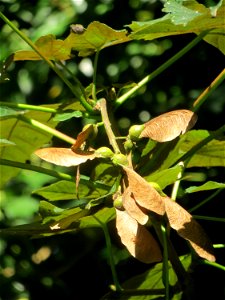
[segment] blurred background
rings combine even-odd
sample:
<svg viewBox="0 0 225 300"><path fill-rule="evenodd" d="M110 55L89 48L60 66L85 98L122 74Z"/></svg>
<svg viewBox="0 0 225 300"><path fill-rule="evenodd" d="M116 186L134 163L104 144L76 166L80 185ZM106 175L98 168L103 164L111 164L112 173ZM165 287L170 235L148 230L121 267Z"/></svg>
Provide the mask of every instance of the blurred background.
<svg viewBox="0 0 225 300"><path fill-rule="evenodd" d="M66 234L48 238L32 239L25 237L0 237L0 300L34 300L46 297L52 299L99 299L107 292L112 281L106 253L104 237L101 230L88 229L75 234ZM44 34L53 34L60 38L66 37L70 31L70 25L78 23L86 27L93 21L100 21L115 29L122 29L133 21L148 21L162 16L163 2L154 0L90 0L51 0L26 1L6 0L0 2L0 10L30 38L34 41ZM122 134L126 134L129 127L133 124L138 124L148 121L150 118L172 109L189 108L198 96L214 79L224 67L224 55L212 46L202 41L183 58L141 90L115 112L115 117ZM193 33L188 35L164 38L153 41L138 41L107 48L100 55L97 80L98 84L110 87L131 82L138 82L145 76L157 68L194 38ZM62 102L72 97L70 92L63 83L44 62L27 61L12 64L0 84L0 101L38 105ZM31 222L37 213L39 199L31 195L32 191L41 187L49 182L49 177L24 171L8 183L4 190L0 191L0 224L2 228ZM224 124L225 88L224 83L210 96L199 112L199 118L195 128L200 129L215 130ZM128 257L127 252L120 247L112 222L110 229L112 236L114 253L121 282L150 268ZM205 289L205 300L212 293L218 300L224 288L221 284L223 277L221 272L205 266L205 274L196 270L196 281L199 285L199 294ZM9 55L17 50L28 49L24 41L7 25L0 21L0 61L3 62ZM67 66L80 80L85 87L91 83L93 74L93 57L77 57L67 62ZM223 181L224 168L197 169L199 184L204 180ZM197 213L222 217L221 194L208 204ZM204 227L214 243L221 243L221 223L202 221ZM58 128L71 136L76 136L82 125L78 119L73 118ZM215 1L200 1L207 6L214 5ZM225 262L220 250L219 255L220 264ZM194 199L190 199L190 207L194 205ZM210 194L205 192L200 197L206 197ZM213 283L212 277L219 279ZM187 250L181 248L181 254Z"/></svg>

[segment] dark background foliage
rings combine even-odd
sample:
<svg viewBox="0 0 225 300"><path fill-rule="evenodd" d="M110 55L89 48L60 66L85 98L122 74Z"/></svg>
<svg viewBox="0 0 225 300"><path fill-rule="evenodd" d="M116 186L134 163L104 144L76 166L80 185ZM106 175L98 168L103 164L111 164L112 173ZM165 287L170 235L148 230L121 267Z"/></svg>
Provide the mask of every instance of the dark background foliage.
<svg viewBox="0 0 225 300"><path fill-rule="evenodd" d="M26 237L0 237L0 300L29 299L35 300L41 298L58 299L99 299L109 290L109 286L112 282L102 230L87 229L77 233L61 235L47 238L33 239ZM55 0L21 1L9 0L0 2L0 8L7 17L12 20L33 40L45 34L52 33L62 38L69 34L69 24L79 23L86 27L94 20L102 22L115 29L122 29L133 21L145 21L162 16L162 2L138 0L122 1L118 0L66 1ZM189 108L202 90L208 86L224 67L225 58L217 49L202 41L192 51L140 91L129 101L122 105L115 115L122 133L126 133L130 124L141 124L151 117L170 110L180 108ZM159 66L194 38L193 34L166 38L148 42L140 41L111 47L101 52L98 70L98 84L112 86L118 83L122 84L132 81L137 82ZM39 105L61 102L71 98L70 92L44 62L20 62L12 64L8 72L9 80L0 85L2 101ZM1 203L0 226L6 227L29 222L34 219L38 209L38 199L30 195L32 190L40 187L49 181L43 176L24 171L11 181L1 193ZM195 299L224 299L223 272L206 266L197 266L194 276L198 292ZM200 110L196 129L215 130L224 123L225 86L223 85L214 92ZM115 256L118 261L117 270L121 282L150 268L127 256L127 252L121 247L112 222L110 226ZM0 42L2 61L14 51L27 47L24 43L8 26L1 23ZM76 57L67 64L85 86L91 83L92 76L88 72L91 58ZM222 196L220 195L195 213L222 217ZM222 223L202 221L203 226L214 243L221 243ZM208 170L196 169L201 183L204 179L222 181L224 174L222 168L213 168ZM74 137L83 125L77 119L72 119L58 128ZM179 199L188 208L194 206L198 200L195 194L187 199ZM189 251L181 240L175 238L174 242L178 244L181 255ZM219 263L225 264L221 249L217 255ZM204 192L200 197L205 198L211 194ZM207 5L211 5L213 1L200 1Z"/></svg>

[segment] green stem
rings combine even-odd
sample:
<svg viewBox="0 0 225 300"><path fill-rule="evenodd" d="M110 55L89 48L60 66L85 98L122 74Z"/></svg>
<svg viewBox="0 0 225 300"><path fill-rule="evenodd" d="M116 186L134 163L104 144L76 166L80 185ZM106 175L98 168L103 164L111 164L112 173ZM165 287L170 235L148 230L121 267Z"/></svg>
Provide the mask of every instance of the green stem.
<svg viewBox="0 0 225 300"><path fill-rule="evenodd" d="M116 270L115 268L115 264L112 251L112 246L110 237L107 225L99 220L96 216L93 215L93 216L101 226L101 227L103 230L105 238L106 244L107 249L109 257L109 261L111 269L113 280L115 287L116 291L120 291L122 290L119 283Z"/></svg>
<svg viewBox="0 0 225 300"><path fill-rule="evenodd" d="M92 112L93 112L93 110L92 106L88 103L86 101L80 94L76 89L67 79L55 65L55 64L44 55L42 53L36 45L21 31L5 16L0 11L0 16L3 20L6 23L26 42L50 67L61 79L69 88L74 95L78 98L87 111Z"/></svg>
<svg viewBox="0 0 225 300"><path fill-rule="evenodd" d="M40 173L44 174L57 178L61 180L73 181L76 179L70 175L60 172L48 169L42 167L24 163L12 161L10 160L0 158L0 165L1 165L18 168L20 169L29 170Z"/></svg>
<svg viewBox="0 0 225 300"><path fill-rule="evenodd" d="M194 210L195 210L207 203L211 200L223 190L224 189L219 189L217 190L211 195L204 200L202 201L192 208L188 210L191 214Z"/></svg>
<svg viewBox="0 0 225 300"><path fill-rule="evenodd" d="M209 31L205 31L201 33L197 36L197 37L182 49L167 61L154 71L150 74L148 75L144 78L126 93L124 94L116 100L115 107L116 108L122 104L132 95L143 86L147 83L149 82L164 71L179 59L182 57L196 45L201 41L204 36L208 34Z"/></svg>
<svg viewBox="0 0 225 300"><path fill-rule="evenodd" d="M169 271L168 258L169 260L168 253L167 235L166 225L162 224L161 225L162 238L163 246L163 281L165 288L165 300L169 300L170 299L169 294Z"/></svg>
<svg viewBox="0 0 225 300"><path fill-rule="evenodd" d="M196 112L199 108L211 94L223 81L225 78L225 69L222 70L222 71L215 79L200 95L194 103L193 106L193 111Z"/></svg>
<svg viewBox="0 0 225 300"><path fill-rule="evenodd" d="M40 111L48 113L57 113L57 110L52 108L41 106L32 105L20 103L16 103L2 102L0 100L0 105L3 106L11 107L19 109L29 110Z"/></svg>
<svg viewBox="0 0 225 300"><path fill-rule="evenodd" d="M100 52L98 50L95 55L94 62L94 66L93 81L92 92L92 96L94 101L97 102L97 98L96 93L97 87L96 89L97 85L97 70L99 55Z"/></svg>
<svg viewBox="0 0 225 300"><path fill-rule="evenodd" d="M193 218L197 219L210 221L221 222L225 222L225 218L211 217L207 216L193 215Z"/></svg>
<svg viewBox="0 0 225 300"><path fill-rule="evenodd" d="M74 81L79 87L83 96L87 102L87 100L85 90L82 84L76 76L67 68L65 64L64 64L60 61L56 62L72 77Z"/></svg>
<svg viewBox="0 0 225 300"><path fill-rule="evenodd" d="M98 101L98 107L100 110L105 129L110 143L116 153L120 153L120 150L116 140L116 138L112 130L111 125L108 114L106 104L106 100L103 98Z"/></svg>
<svg viewBox="0 0 225 300"><path fill-rule="evenodd" d="M31 125L36 128L40 130L48 133L54 136L71 144L74 144L76 140L64 134L57 130L35 120L27 117L23 115L17 115L17 119L18 119L26 123Z"/></svg>
<svg viewBox="0 0 225 300"><path fill-rule="evenodd" d="M225 244L214 244L213 247L214 248L216 249L225 248Z"/></svg>
<svg viewBox="0 0 225 300"><path fill-rule="evenodd" d="M215 262L211 262L206 260L201 261L202 264L209 265L217 268L221 270L225 271L225 266L222 265Z"/></svg>
<svg viewBox="0 0 225 300"><path fill-rule="evenodd" d="M183 161L182 161L177 164L181 166L181 170L178 175L177 178L177 179L173 185L171 196L171 199L175 201L177 196L178 191L180 184L182 176L184 172L184 165Z"/></svg>

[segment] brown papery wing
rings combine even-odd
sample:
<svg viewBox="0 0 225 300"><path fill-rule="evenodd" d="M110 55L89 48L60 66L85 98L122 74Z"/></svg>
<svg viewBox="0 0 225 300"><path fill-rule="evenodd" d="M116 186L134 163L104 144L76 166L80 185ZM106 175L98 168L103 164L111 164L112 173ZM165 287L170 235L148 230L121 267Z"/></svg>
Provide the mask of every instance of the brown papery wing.
<svg viewBox="0 0 225 300"><path fill-rule="evenodd" d="M60 166L64 166L67 167L80 165L88 160L92 160L97 156L92 152L85 152L79 151L79 153L76 153L69 148L57 148L51 147L49 148L45 148L36 150L35 153L37 156L46 161Z"/></svg>
<svg viewBox="0 0 225 300"><path fill-rule="evenodd" d="M189 110L183 110L176 110L169 112L163 114L151 120L144 124L145 127L143 131L141 132L140 137L147 137L159 142L165 142L173 140L181 134L183 134L193 127L197 120L197 115L193 112Z"/></svg>
<svg viewBox="0 0 225 300"><path fill-rule="evenodd" d="M191 245L197 254L201 257L209 261L215 261L215 257L213 253L213 248L209 239L205 232L198 222L182 207L179 204L167 197L166 196L165 201L166 212L170 226L183 238L190 242Z"/></svg>
<svg viewBox="0 0 225 300"><path fill-rule="evenodd" d="M163 216L165 212L165 206L164 201L161 196L150 184L131 168L123 166L123 168L126 173L128 181L128 185L131 192L136 202L143 208L160 216Z"/></svg>
<svg viewBox="0 0 225 300"><path fill-rule="evenodd" d="M145 227L141 225L134 219L125 211L123 211L116 209L116 224L117 230L122 242L126 247L132 256L145 263L152 263L161 261L162 259L161 251L158 244L149 231Z"/></svg>

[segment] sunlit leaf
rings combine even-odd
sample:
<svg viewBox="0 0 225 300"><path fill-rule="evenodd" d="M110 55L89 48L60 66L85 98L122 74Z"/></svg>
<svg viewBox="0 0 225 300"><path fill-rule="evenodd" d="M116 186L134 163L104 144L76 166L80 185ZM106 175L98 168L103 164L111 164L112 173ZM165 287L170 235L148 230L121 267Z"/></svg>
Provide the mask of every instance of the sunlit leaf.
<svg viewBox="0 0 225 300"><path fill-rule="evenodd" d="M74 50L79 52L79 56L87 56L92 54L95 52L107 47L126 42L130 40L127 34L127 30L115 30L104 24L97 21L93 21L95 22L90 23L86 30L82 34L73 32L73 30L70 34L64 41L68 48L72 48Z"/></svg>
<svg viewBox="0 0 225 300"><path fill-rule="evenodd" d="M74 117L77 118L83 117L81 116L83 115L81 111L72 111L74 112L60 113L56 114L53 120L56 121L62 122L63 121L69 120Z"/></svg>
<svg viewBox="0 0 225 300"><path fill-rule="evenodd" d="M71 50L71 49L67 47L63 40L61 40L55 39L55 35L50 34L49 35L43 36L38 39L35 43L35 44L40 52L44 56L50 60L66 60L71 58L70 54ZM42 60L42 59L35 51L21 50L23 51L19 51L15 52L14 57L14 61L27 60Z"/></svg>
<svg viewBox="0 0 225 300"><path fill-rule="evenodd" d="M140 137L147 137L159 142L164 142L169 141L174 139L181 134L183 134L191 128L193 127L197 120L197 116L191 111L187 110L176 110L174 111L168 112L156 117L144 124L145 127L143 131L141 132Z"/></svg>
<svg viewBox="0 0 225 300"><path fill-rule="evenodd" d="M132 193L129 187L124 192L122 196L122 203L124 208L131 217L136 220L139 224L144 225L148 222L149 218L147 211L145 212L144 213L144 209L139 206L138 205L135 200L132 196Z"/></svg>
<svg viewBox="0 0 225 300"><path fill-rule="evenodd" d="M24 111L12 109L12 108L5 106L0 106L0 118L7 118L14 117L19 114L23 114L24 112Z"/></svg>
<svg viewBox="0 0 225 300"><path fill-rule="evenodd" d="M202 167L225 166L225 141L223 137L216 139L212 140L198 150L188 161L186 167ZM186 153L190 150L195 146L210 136L210 132L206 130L192 130L179 137L179 140L175 147L169 152L167 158L163 162L159 169L164 169L169 167L182 157Z"/></svg>
<svg viewBox="0 0 225 300"><path fill-rule="evenodd" d="M11 140L4 139L0 139L0 147L11 146L15 146L16 144L15 143L10 141Z"/></svg>
<svg viewBox="0 0 225 300"><path fill-rule="evenodd" d="M200 12L189 8L182 5L182 3L179 3L175 0L170 0L165 2L164 7L162 11L169 13L170 13L171 21L176 25L182 24L182 25L186 26L187 24L198 16L202 15L201 14Z"/></svg>
<svg viewBox="0 0 225 300"><path fill-rule="evenodd" d="M174 183L177 179L180 172L181 172L182 168L180 165L176 165L176 166L171 168L159 171L158 170L154 172L149 175L144 177L146 181L151 182L155 182L159 185L162 190L167 186Z"/></svg>
<svg viewBox="0 0 225 300"><path fill-rule="evenodd" d="M201 257L207 260L211 261L215 261L214 251L210 241L208 237L203 229L195 219L182 207L179 204L167 197L166 196L165 201L166 212L170 226L183 238L190 242L191 245L197 254Z"/></svg>
<svg viewBox="0 0 225 300"><path fill-rule="evenodd" d="M159 215L163 215L165 211L164 201L162 199L160 195L149 183L133 170L131 168L123 166L123 168L126 173L128 180L129 187L135 200L138 204L139 205L144 208Z"/></svg>
<svg viewBox="0 0 225 300"><path fill-rule="evenodd" d="M194 33L198 34L206 30L211 30L204 38L204 40L216 47L223 53L225 54L225 34L224 25L225 5L225 1L223 1L221 6L218 9L215 15L212 18L212 8L208 8L201 4L195 1L183 1L182 6L199 14L192 21L185 20L186 26L182 24L174 24L173 20L174 21L181 22L174 14L168 14L161 18L145 22L133 22L129 27L131 28L132 32L129 37L133 39L140 39L151 40L162 37L173 35L185 34L190 33ZM165 5L166 3L169 1L165 1Z"/></svg>
<svg viewBox="0 0 225 300"><path fill-rule="evenodd" d="M2 140L3 139L9 140L17 145L14 147L0 147L0 156L1 158L19 162L25 162L30 159L31 154L38 148L40 148L43 144L48 143L52 136L52 135L46 132L37 130L31 125L19 120L16 118L11 118L9 119L3 119L0 121L1 135ZM53 128L58 124L55 122L51 119L51 113L36 111L25 112L26 117L34 119ZM20 169L7 166L1 166L1 184L2 186L12 177L17 175ZM55 107L54 105L49 107Z"/></svg>
<svg viewBox="0 0 225 300"><path fill-rule="evenodd" d="M209 190L216 189L224 189L225 187L225 183L221 183L212 181L209 181L200 186L192 186L186 189L185 192L188 193L192 193L196 192Z"/></svg>
<svg viewBox="0 0 225 300"><path fill-rule="evenodd" d="M116 225L117 231L120 237L122 242L126 247L132 256L145 263L149 263L158 262L162 260L161 251L156 241L151 234L145 227L141 225L134 219L125 211L123 211L116 209Z"/></svg>
<svg viewBox="0 0 225 300"><path fill-rule="evenodd" d="M93 151L87 151L89 152L83 151L76 152L76 153L69 148L57 148L51 147L49 148L45 148L36 150L35 153L37 156L46 161L60 166L63 166L67 167L80 165L88 160L93 160L96 156Z"/></svg>

